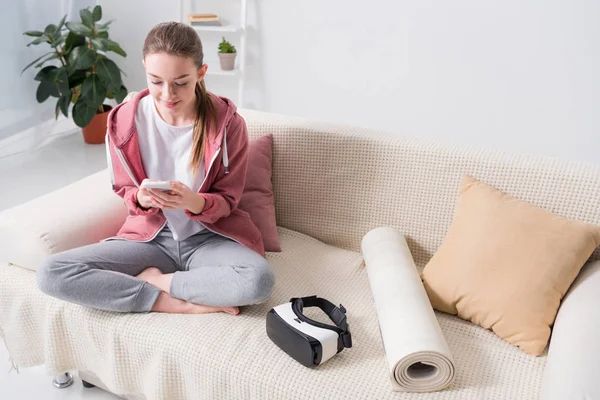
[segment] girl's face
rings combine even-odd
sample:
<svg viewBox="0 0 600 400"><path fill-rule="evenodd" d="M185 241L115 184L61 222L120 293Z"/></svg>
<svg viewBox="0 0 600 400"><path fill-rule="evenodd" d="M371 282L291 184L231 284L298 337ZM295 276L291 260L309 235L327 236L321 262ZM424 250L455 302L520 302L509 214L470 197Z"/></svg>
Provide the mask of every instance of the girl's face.
<svg viewBox="0 0 600 400"><path fill-rule="evenodd" d="M158 110L162 116L169 115L173 116L185 114L189 110L194 110L196 102L195 90L196 82L200 82L204 78L207 68L207 64L198 70L190 58L177 56L164 53L153 53L145 56L144 65L146 72L147 82L150 94L154 100Z"/></svg>

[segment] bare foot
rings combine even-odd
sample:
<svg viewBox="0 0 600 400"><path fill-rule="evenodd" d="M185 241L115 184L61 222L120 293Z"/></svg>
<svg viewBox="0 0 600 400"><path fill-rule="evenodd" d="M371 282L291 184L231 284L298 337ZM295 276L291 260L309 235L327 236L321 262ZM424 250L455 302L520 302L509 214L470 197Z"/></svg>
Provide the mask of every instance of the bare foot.
<svg viewBox="0 0 600 400"><path fill-rule="evenodd" d="M162 273L158 268L154 267L149 267L136 276L136 278L143 280L150 283L153 277L162 275Z"/></svg>
<svg viewBox="0 0 600 400"><path fill-rule="evenodd" d="M217 307L200 305L184 301L185 300L178 299L171 296L165 292L161 292L151 310L157 312L173 313L192 314L203 314L219 312L223 312L235 316L239 314L239 307Z"/></svg>
<svg viewBox="0 0 600 400"><path fill-rule="evenodd" d="M239 314L239 308L237 307L217 307L200 305L194 304L196 311L193 313L202 314L221 312L224 312L231 315L235 316Z"/></svg>
<svg viewBox="0 0 600 400"><path fill-rule="evenodd" d="M170 293L170 288L173 275L172 273L168 274L163 274L158 268L154 267L149 267L136 276L136 278L143 280L155 286L168 293Z"/></svg>

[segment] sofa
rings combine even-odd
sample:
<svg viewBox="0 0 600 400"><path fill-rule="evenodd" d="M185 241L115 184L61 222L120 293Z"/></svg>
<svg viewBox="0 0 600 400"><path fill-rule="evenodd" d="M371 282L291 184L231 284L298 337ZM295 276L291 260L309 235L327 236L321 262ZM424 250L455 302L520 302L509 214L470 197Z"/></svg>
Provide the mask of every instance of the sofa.
<svg viewBox="0 0 600 400"><path fill-rule="evenodd" d="M392 391L374 303L361 252L361 239L371 229L383 226L396 228L404 235L418 269L422 269L441 244L451 222L461 177L466 173L520 199L569 218L600 225L600 166L528 155L519 155L425 139L242 109L251 139L273 134L273 184L278 235L283 251L266 253L277 277L274 292L266 303L241 308L241 315L121 314L90 309L48 297L37 289L35 271L43 258L57 252L95 242L116 233L127 214L123 200L111 191L109 173L105 170L36 199L0 213L0 335L9 350L13 364L20 368L44 364L49 377L76 371L83 380L127 399L446 399L599 399L600 321L600 255L597 248L567 294L557 316L550 344L542 356L531 356L487 330L453 315L435 312L453 357L456 371L453 383L442 391L425 394ZM354 344L315 369L302 366L271 342L265 332L265 315L273 307L296 297L316 295L345 306Z"/></svg>

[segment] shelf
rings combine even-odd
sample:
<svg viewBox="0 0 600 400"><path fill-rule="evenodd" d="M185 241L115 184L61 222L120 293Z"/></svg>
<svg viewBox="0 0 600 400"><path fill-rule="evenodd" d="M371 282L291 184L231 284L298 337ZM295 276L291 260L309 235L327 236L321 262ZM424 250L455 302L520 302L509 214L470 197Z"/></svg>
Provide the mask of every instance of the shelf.
<svg viewBox="0 0 600 400"><path fill-rule="evenodd" d="M208 26L190 25L198 32L222 32L233 33L238 32L243 30L242 26L236 25L232 25L212 26Z"/></svg>
<svg viewBox="0 0 600 400"><path fill-rule="evenodd" d="M237 69L235 69L231 71L227 71L221 70L219 65L217 61L217 65L212 64L208 64L215 66L211 69L210 67L209 69L206 73L207 75L226 76L235 76L240 75L240 71Z"/></svg>
<svg viewBox="0 0 600 400"><path fill-rule="evenodd" d="M204 59L204 63L208 65L207 75L224 76L241 76L241 72L239 69L238 60L236 60L236 65L234 69L230 71L225 71L221 69L220 62L218 58L214 58L210 57Z"/></svg>

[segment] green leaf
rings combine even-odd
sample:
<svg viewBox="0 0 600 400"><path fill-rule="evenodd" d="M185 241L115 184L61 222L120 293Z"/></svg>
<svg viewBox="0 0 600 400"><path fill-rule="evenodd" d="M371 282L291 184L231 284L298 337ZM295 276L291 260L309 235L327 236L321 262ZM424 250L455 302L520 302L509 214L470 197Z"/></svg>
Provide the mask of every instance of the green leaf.
<svg viewBox="0 0 600 400"><path fill-rule="evenodd" d="M56 48L57 47L65 42L65 38L61 36L61 37L56 40L51 46L52 48Z"/></svg>
<svg viewBox="0 0 600 400"><path fill-rule="evenodd" d="M72 32L69 32L65 42L65 54L67 54L71 52L73 48L80 46L82 46L86 44L86 40L84 36L79 35Z"/></svg>
<svg viewBox="0 0 600 400"><path fill-rule="evenodd" d="M65 23L67 16L68 15L64 15L62 19L60 21L57 28L56 32L59 32L63 27Z"/></svg>
<svg viewBox="0 0 600 400"><path fill-rule="evenodd" d="M57 98L61 97L61 95L59 91L58 86L52 83L53 82L48 82L51 85L47 87L50 93L50 96ZM48 81L44 81L46 82Z"/></svg>
<svg viewBox="0 0 600 400"><path fill-rule="evenodd" d="M49 24L45 29L44 33L49 36L53 35L55 34L57 30L57 26L53 24Z"/></svg>
<svg viewBox="0 0 600 400"><path fill-rule="evenodd" d="M66 25L69 30L74 33L81 36L90 37L92 34L92 28L88 27L83 24L74 22L67 22Z"/></svg>
<svg viewBox="0 0 600 400"><path fill-rule="evenodd" d="M91 41L93 45L96 50L106 51L108 48L107 44L105 42L104 44L104 39L98 38L92 38Z"/></svg>
<svg viewBox="0 0 600 400"><path fill-rule="evenodd" d="M92 13L87 8L85 9L81 9L80 12L80 16L83 23L86 27L90 28L90 30L93 28L94 24Z"/></svg>
<svg viewBox="0 0 600 400"><path fill-rule="evenodd" d="M107 31L98 31L97 36L99 38L108 39L109 36Z"/></svg>
<svg viewBox="0 0 600 400"><path fill-rule="evenodd" d="M68 117L68 108L72 98L72 93L70 90L66 96L62 96L58 99L56 108L57 107L62 112L65 117Z"/></svg>
<svg viewBox="0 0 600 400"><path fill-rule="evenodd" d="M107 50L114 42L111 41L111 40L103 38L99 38L99 41L100 39Z"/></svg>
<svg viewBox="0 0 600 400"><path fill-rule="evenodd" d="M57 87L50 81L41 81L36 92L36 98L39 103L44 102L50 96L58 98L60 95Z"/></svg>
<svg viewBox="0 0 600 400"><path fill-rule="evenodd" d="M104 39L102 40L107 40L109 44L108 49L108 51L112 51L124 57L128 56L127 55L125 51L121 49L119 45L115 42L109 39Z"/></svg>
<svg viewBox="0 0 600 400"><path fill-rule="evenodd" d="M48 75L51 81L56 87L61 96L64 96L70 93L69 82L67 72L65 67L59 67L61 68L54 69L49 72Z"/></svg>
<svg viewBox="0 0 600 400"><path fill-rule="evenodd" d="M80 97L77 102L74 106L72 111L73 115L73 119L77 126L82 128L88 125L92 118L96 115L97 107L91 106L88 104Z"/></svg>
<svg viewBox="0 0 600 400"><path fill-rule="evenodd" d="M46 81L42 81L39 85L36 92L36 99L38 103L42 103L48 99L50 97L52 89L52 85L50 82Z"/></svg>
<svg viewBox="0 0 600 400"><path fill-rule="evenodd" d="M80 46L74 48L69 55L69 61L75 69L83 70L88 69L92 67L96 59L96 53L94 50L84 46Z"/></svg>
<svg viewBox="0 0 600 400"><path fill-rule="evenodd" d="M120 89L114 93L116 99L118 103L122 103L125 97L127 96L128 92L126 87L122 85L121 85Z"/></svg>
<svg viewBox="0 0 600 400"><path fill-rule="evenodd" d="M27 31L23 34L32 37L39 37L43 35L44 33L40 31Z"/></svg>
<svg viewBox="0 0 600 400"><path fill-rule="evenodd" d="M94 22L100 21L102 18L102 9L100 5L96 5L94 8L92 13L93 21Z"/></svg>
<svg viewBox="0 0 600 400"><path fill-rule="evenodd" d="M89 105L98 108L104 101L106 97L107 89L106 87L98 77L97 74L92 74L86 78L82 86L81 93L81 98Z"/></svg>
<svg viewBox="0 0 600 400"><path fill-rule="evenodd" d="M46 66L37 73L34 79L34 80L39 81L47 80L51 80L51 71L57 69L57 67L55 66Z"/></svg>
<svg viewBox="0 0 600 400"><path fill-rule="evenodd" d="M45 63L51 60L59 58L59 56L56 52L49 57L45 59L41 62L35 65L35 68L39 68L40 67Z"/></svg>
<svg viewBox="0 0 600 400"><path fill-rule="evenodd" d="M106 30L111 23L115 21L114 20L110 20L110 21L104 23L97 26L97 30L100 31L106 31Z"/></svg>
<svg viewBox="0 0 600 400"><path fill-rule="evenodd" d="M30 67L39 61L43 58L49 55L54 53L55 54L54 52L49 52L39 57L27 65L21 72L21 74Z"/></svg>
<svg viewBox="0 0 600 400"><path fill-rule="evenodd" d="M218 49L220 53L234 53L236 52L236 48L229 42L223 37L222 36L222 41L218 44Z"/></svg>
<svg viewBox="0 0 600 400"><path fill-rule="evenodd" d="M76 70L73 73L69 74L69 88L71 89L80 85L84 82L87 76L86 71Z"/></svg>
<svg viewBox="0 0 600 400"><path fill-rule="evenodd" d="M48 36L44 35L41 36L36 39L35 39L29 43L27 45L28 48L31 45L37 45L41 43L48 42L49 40Z"/></svg>
<svg viewBox="0 0 600 400"><path fill-rule="evenodd" d="M119 69L117 65L112 61L106 58L104 58L97 61L96 66L96 73L102 82L109 88L119 88L121 85L121 77Z"/></svg>

